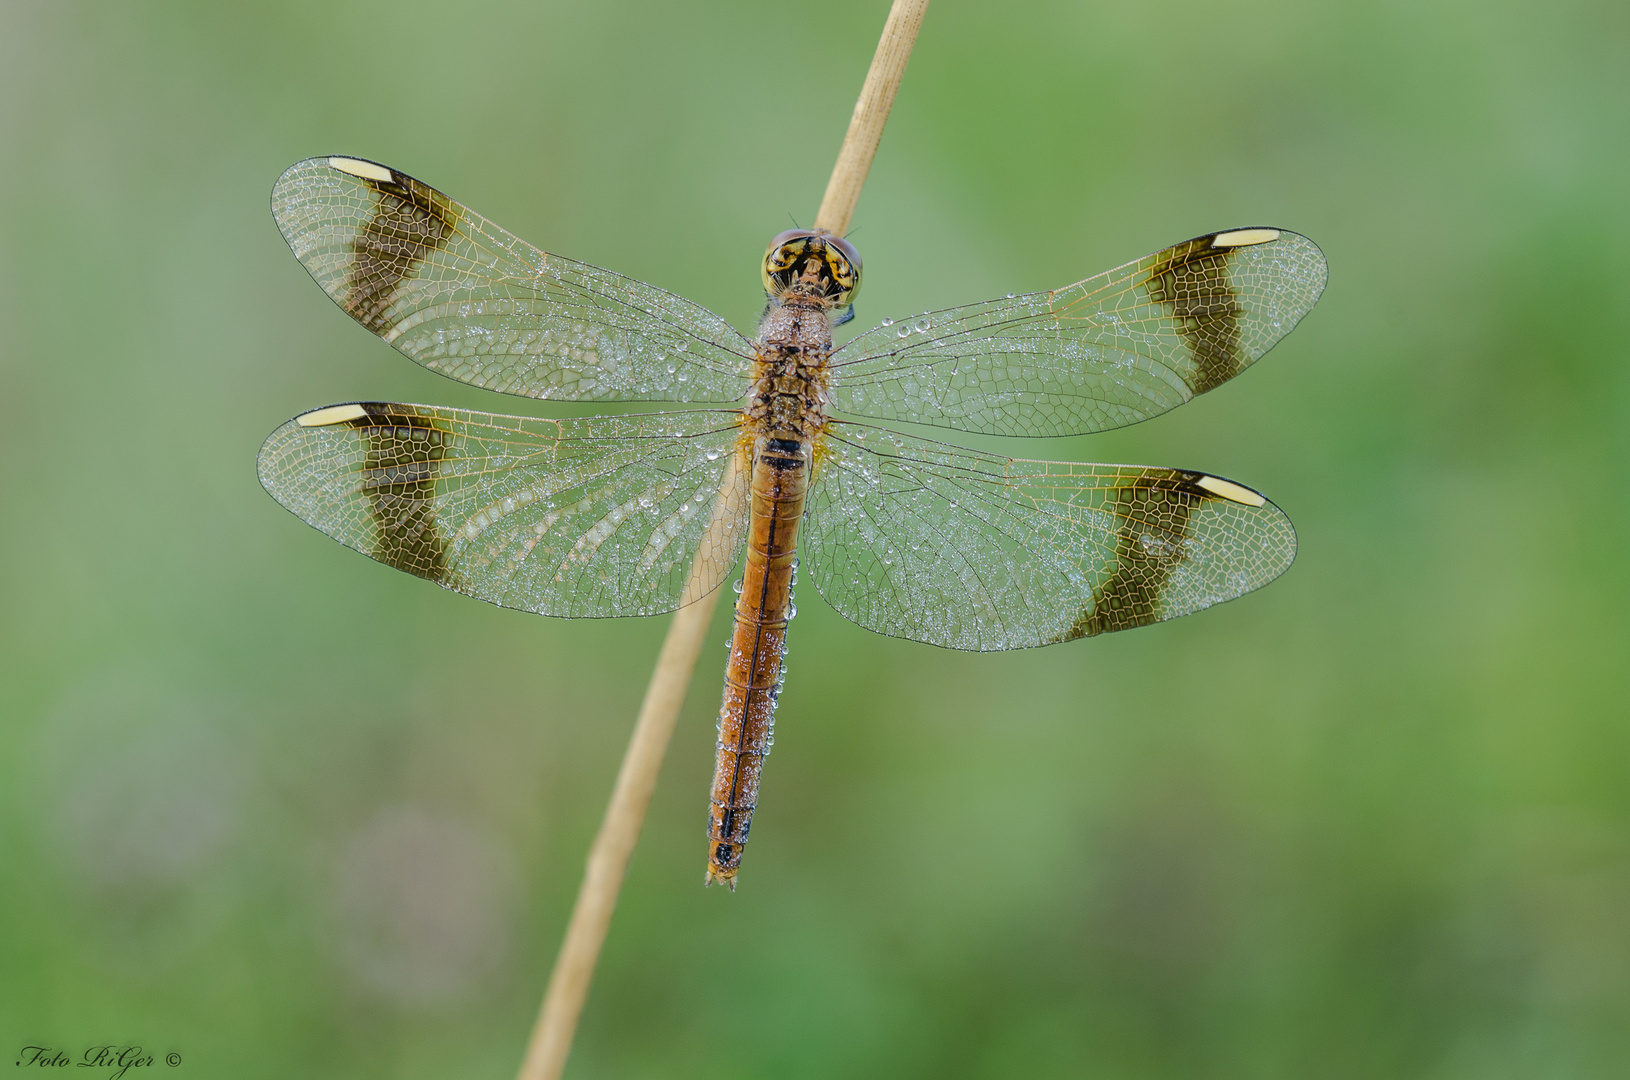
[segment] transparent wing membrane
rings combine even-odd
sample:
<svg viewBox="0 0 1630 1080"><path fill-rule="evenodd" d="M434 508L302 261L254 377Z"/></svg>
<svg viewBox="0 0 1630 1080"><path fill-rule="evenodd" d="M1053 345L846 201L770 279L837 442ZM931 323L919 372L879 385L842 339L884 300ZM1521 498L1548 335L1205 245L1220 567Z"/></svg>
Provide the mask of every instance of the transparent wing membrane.
<svg viewBox="0 0 1630 1080"><path fill-rule="evenodd" d="M1011 459L854 424L835 424L820 451L802 540L803 560L823 598L842 614L870 630L951 648L984 651L1033 647L1174 618L1242 595L1273 580L1292 563L1297 544L1286 515L1253 491L1207 474L1170 469Z"/></svg>
<svg viewBox="0 0 1630 1080"><path fill-rule="evenodd" d="M673 610L717 586L734 565L745 535L747 475L741 464L739 414L729 412L656 413L553 421L413 405L366 403L321 409L292 420L271 434L259 456L262 485L287 509L340 542L390 565L494 604L554 616L585 617L649 615Z"/></svg>
<svg viewBox="0 0 1630 1080"><path fill-rule="evenodd" d="M648 615L673 610L715 588L733 569L748 531L750 447L767 414L700 410L550 421L388 402L333 406L302 415L271 434L259 456L261 482L286 508L339 541L389 565L498 605L556 616ZM1295 558L1296 536L1285 514L1254 491L1209 474L1171 469L1024 460L969 450L838 419L818 435L801 545L813 583L839 612L871 630L947 647L983 651L1037 646L1167 620L1244 594L1276 578ZM410 176L365 160L325 156L294 164L274 186L272 212L295 254L330 297L359 323L426 368L476 386L539 399L742 403L749 395L756 346L712 313L664 290L536 249ZM884 322L831 354L829 404L842 414L1007 436L1058 436L1103 430L1151 418L1227 381L1261 357L1313 307L1326 283L1325 258L1307 237L1273 228L1210 233L1072 285Z"/></svg>
<svg viewBox="0 0 1630 1080"><path fill-rule="evenodd" d="M853 338L834 355L833 406L856 415L999 435L1058 436L1105 430L1156 416L1230 379L1263 355L1311 309L1324 288L1327 264L1317 246L1299 234L1273 229L1245 229L1203 236L1069 286L889 321Z"/></svg>
<svg viewBox="0 0 1630 1080"><path fill-rule="evenodd" d="M533 398L564 400L659 400L685 402L739 402L747 391L752 344L718 316L669 292L605 270L545 253L428 186L393 169L357 159L324 157L299 162L282 175L272 192L273 215L294 253L322 288L352 317L424 367L472 385Z"/></svg>

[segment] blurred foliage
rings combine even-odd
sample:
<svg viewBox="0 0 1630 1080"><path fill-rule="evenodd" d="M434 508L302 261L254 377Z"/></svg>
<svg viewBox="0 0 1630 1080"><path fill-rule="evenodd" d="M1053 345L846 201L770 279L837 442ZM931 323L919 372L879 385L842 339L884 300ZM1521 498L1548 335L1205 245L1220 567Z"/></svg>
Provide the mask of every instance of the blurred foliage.
<svg viewBox="0 0 1630 1080"><path fill-rule="evenodd" d="M1249 375L1164 419L1106 436L1023 445L1024 455L1201 467L1265 489L1299 525L1300 562L1265 592L1172 624L1030 653L971 657L870 635L810 598L795 628L779 735L739 893L701 889L718 672L703 660L568 1067L573 1077L1609 1078L1630 1075L1630 397L1629 6L1609 1L934 5L855 221L868 276L859 320L1064 283L1211 228L1275 223L1315 237L1332 265L1325 301ZM254 455L266 432L304 408L365 397L548 412L438 379L357 329L321 295L282 243L265 207L277 173L314 152L363 154L415 173L535 243L677 290L751 329L764 239L813 215L887 5L696 5L304 0L273 5L29 3L0 4L0 763L0 1050L127 1041L182 1054L184 1078L512 1076L665 619L570 624L495 610L370 563L283 513L255 483Z"/></svg>

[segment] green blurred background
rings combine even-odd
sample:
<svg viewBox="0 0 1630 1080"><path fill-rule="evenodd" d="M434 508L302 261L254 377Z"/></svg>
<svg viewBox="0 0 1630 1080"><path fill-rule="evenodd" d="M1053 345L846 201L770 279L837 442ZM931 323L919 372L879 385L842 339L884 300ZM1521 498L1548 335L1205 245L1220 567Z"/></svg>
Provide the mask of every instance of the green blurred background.
<svg viewBox="0 0 1630 1080"><path fill-rule="evenodd" d="M1031 653L967 656L868 634L807 596L741 891L702 890L704 816L723 648L709 645L668 760L567 1071L573 1077L1601 1078L1630 1076L1630 374L1630 6L1612 2L969 4L935 0L854 223L868 273L858 322L1070 281L1206 230L1269 223L1312 235L1332 266L1326 297L1298 331L1244 378L1165 418L1120 433L1018 446L1021 455L1200 467L1263 488L1298 524L1299 562L1265 592L1174 623ZM0 29L0 1049L141 1042L183 1078L512 1076L666 619L572 623L493 609L389 570L322 538L262 493L253 466L264 435L299 410L363 397L560 414L437 379L352 325L291 258L266 209L273 179L297 158L342 151L409 170L535 243L684 293L749 329L760 306L757 260L768 235L813 215L888 5L880 0L820 4L7 3Z"/></svg>

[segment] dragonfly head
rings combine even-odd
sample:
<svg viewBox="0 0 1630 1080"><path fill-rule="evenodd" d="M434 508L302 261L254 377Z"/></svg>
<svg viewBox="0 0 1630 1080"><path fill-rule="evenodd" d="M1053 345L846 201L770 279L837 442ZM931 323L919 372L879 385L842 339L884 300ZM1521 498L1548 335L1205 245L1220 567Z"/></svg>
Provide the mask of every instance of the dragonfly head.
<svg viewBox="0 0 1630 1080"><path fill-rule="evenodd" d="M821 298L831 307L847 307L852 303L861 283L862 262L857 250L846 240L823 230L793 229L778 234L770 242L762 266L763 285L771 297L779 297L795 290Z"/></svg>

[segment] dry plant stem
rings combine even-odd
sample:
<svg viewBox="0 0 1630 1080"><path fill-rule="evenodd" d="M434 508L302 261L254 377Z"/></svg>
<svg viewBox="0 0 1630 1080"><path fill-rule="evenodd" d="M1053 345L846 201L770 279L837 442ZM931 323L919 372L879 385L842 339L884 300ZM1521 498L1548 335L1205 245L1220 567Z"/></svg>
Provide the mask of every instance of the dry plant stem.
<svg viewBox="0 0 1630 1080"><path fill-rule="evenodd" d="M589 855L586 871L517 1080L557 1080L562 1074L597 961L657 778L720 592L716 590L676 611L663 645L602 824ZM895 0L891 9L816 220L816 226L841 235L847 229L929 0ZM712 526L719 527L727 505L721 495ZM691 575L695 579L701 566L700 554Z"/></svg>
<svg viewBox="0 0 1630 1080"><path fill-rule="evenodd" d="M556 1080L561 1075L634 847L720 591L717 586L678 610L666 636L599 831L590 852L584 876L519 1076L521 1080ZM707 553L722 543L738 505L739 462L731 461L682 595L697 596L706 581Z"/></svg>
<svg viewBox="0 0 1630 1080"><path fill-rule="evenodd" d="M869 170L928 5L928 0L894 0L816 219L815 227L844 236Z"/></svg>
<svg viewBox="0 0 1630 1080"><path fill-rule="evenodd" d="M716 589L676 613L665 640L599 832L590 854L584 877L519 1076L520 1080L554 1080L561 1075L625 874L720 591Z"/></svg>

